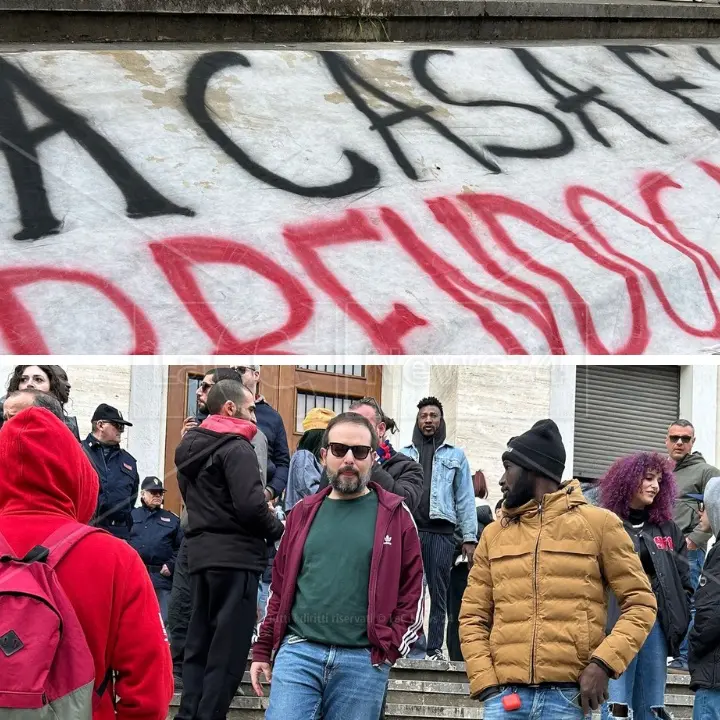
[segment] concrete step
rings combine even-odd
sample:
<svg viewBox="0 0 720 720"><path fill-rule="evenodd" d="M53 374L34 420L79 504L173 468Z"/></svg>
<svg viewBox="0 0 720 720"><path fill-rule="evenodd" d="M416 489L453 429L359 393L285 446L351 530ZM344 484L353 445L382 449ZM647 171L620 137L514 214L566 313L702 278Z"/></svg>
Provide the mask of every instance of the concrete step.
<svg viewBox="0 0 720 720"><path fill-rule="evenodd" d="M402 660L391 670L386 717L390 720L401 720L417 718L455 720L480 720L484 717L482 705L469 697L469 687L464 663L415 660ZM689 675L677 673L668 673L666 707L676 720L690 720L692 716L693 693L689 690ZM264 718L270 687L265 687L266 697L262 698L255 697L250 684L249 671L244 674L241 687L246 696L236 696L227 720L253 720ZM169 718L173 718L181 699L177 694L173 699ZM593 720L599 720L599 713L593 715Z"/></svg>

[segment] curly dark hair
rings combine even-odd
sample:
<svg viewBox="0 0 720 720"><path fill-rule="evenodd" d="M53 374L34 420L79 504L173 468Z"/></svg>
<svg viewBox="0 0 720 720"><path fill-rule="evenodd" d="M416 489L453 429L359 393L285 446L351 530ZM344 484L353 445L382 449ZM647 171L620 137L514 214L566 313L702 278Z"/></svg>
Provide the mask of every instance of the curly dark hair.
<svg viewBox="0 0 720 720"><path fill-rule="evenodd" d="M656 525L673 519L677 488L674 475L670 468L670 460L656 452L640 452L615 461L608 471L598 482L600 493L601 506L613 512L622 519L627 519L630 511L630 504L648 471L656 471L661 473L658 494L648 509L650 522Z"/></svg>
<svg viewBox="0 0 720 720"><path fill-rule="evenodd" d="M442 417L444 417L444 411L443 407L441 403L437 398L433 396L428 396L430 397L423 398L417 405L418 410L421 410L425 407L432 406L437 407L440 411Z"/></svg>
<svg viewBox="0 0 720 720"><path fill-rule="evenodd" d="M71 387L66 372L62 367L53 365L37 365L45 374L48 377L50 385L50 394L54 396L63 406L69 401L69 395ZM15 392L20 389L19 387L23 373L29 367L33 365L16 366L9 379L7 387L7 393Z"/></svg>

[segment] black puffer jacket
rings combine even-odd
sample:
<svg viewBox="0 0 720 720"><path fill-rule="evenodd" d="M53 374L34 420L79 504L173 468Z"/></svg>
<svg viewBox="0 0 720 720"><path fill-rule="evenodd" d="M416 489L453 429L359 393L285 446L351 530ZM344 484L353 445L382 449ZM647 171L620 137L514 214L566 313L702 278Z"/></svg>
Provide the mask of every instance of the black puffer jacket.
<svg viewBox="0 0 720 720"><path fill-rule="evenodd" d="M396 452L394 455L381 464L377 462L372 469L371 480L386 490L404 498L407 507L412 514L419 504L423 487L423 473L421 465L402 453ZM326 471L323 470L318 489L318 493L329 484Z"/></svg>
<svg viewBox="0 0 720 720"><path fill-rule="evenodd" d="M671 521L656 525L646 521L641 530L635 530L628 521L624 521L624 525L635 545L636 552L640 552L639 542L644 542L650 554L656 575L651 579L652 588L658 602L658 619L666 639L670 656L677 657L690 620L690 610L694 589L690 580L685 537L677 525ZM616 599L611 595L608 611L608 633L621 614Z"/></svg>
<svg viewBox="0 0 720 720"><path fill-rule="evenodd" d="M689 667L691 675L690 689L720 689L720 580L720 541L713 546L708 555L703 568L698 589L695 596L695 622L689 638Z"/></svg>

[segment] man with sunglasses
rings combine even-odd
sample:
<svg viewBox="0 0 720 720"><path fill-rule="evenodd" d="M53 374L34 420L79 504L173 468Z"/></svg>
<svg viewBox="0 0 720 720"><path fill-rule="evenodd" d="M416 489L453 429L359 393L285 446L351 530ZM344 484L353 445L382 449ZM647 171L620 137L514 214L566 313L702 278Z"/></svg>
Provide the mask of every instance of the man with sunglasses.
<svg viewBox="0 0 720 720"><path fill-rule="evenodd" d="M693 450L696 438L694 426L688 420L678 419L670 425L666 439L666 445L669 456L675 463L674 473L678 489L678 498L675 509L675 522L685 534L690 568L691 583L697 588L705 558L707 543L711 536L710 532L705 532L700 525L700 520L697 503L688 496L694 494L703 494L709 480L720 475L720 470L706 462L701 453ZM688 671L688 640L692 622L680 649L680 655L669 664L670 669L684 671Z"/></svg>
<svg viewBox="0 0 720 720"><path fill-rule="evenodd" d="M139 554L149 573L160 607L163 623L168 627L168 603L172 585L172 578L178 553L183 536L179 517L172 512L162 508L165 491L161 479L151 476L143 480L141 488L141 506L134 509L131 514L133 522L130 543Z"/></svg>
<svg viewBox="0 0 720 720"><path fill-rule="evenodd" d="M378 438L378 447L374 454L374 460L370 479L386 490L402 497L411 512L415 511L420 500L423 487L423 470L419 463L393 448L386 436L390 432L395 432L397 428L394 420L386 416L376 400L371 397L365 397L350 404L350 411L363 415L371 424ZM318 492L328 486L329 482L326 471L323 471L318 488Z"/></svg>
<svg viewBox="0 0 720 720"><path fill-rule="evenodd" d="M100 482L100 493L97 512L94 524L105 529L118 538L129 541L133 522L131 513L137 500L140 482L136 459L126 450L120 447L120 441L126 427L132 427L132 423L125 420L119 410L103 402L96 409L91 420L91 432L83 443L83 447L98 474Z"/></svg>
<svg viewBox="0 0 720 720"><path fill-rule="evenodd" d="M291 510L276 559L267 614L258 629L258 639L253 647L252 684L257 696L263 696L260 675L272 683L266 720L315 717L320 709L324 720L369 720L380 716L391 664L408 653L422 629L422 562L419 538L412 516L401 498L370 480L378 439L370 422L358 413L345 413L331 419L324 436L322 454L330 482L329 487L303 499Z"/></svg>

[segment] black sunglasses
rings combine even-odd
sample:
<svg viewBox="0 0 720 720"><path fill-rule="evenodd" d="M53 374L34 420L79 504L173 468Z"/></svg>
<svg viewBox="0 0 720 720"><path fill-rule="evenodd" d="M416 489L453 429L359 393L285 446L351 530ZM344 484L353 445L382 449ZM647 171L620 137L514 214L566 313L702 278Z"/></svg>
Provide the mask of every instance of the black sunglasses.
<svg viewBox="0 0 720 720"><path fill-rule="evenodd" d="M214 383L209 383L205 381L201 382L199 387L203 392L208 391L213 387Z"/></svg>
<svg viewBox="0 0 720 720"><path fill-rule="evenodd" d="M363 460L367 458L373 447L362 445L351 446L341 443L331 442L328 446L333 455L338 458L344 458L348 451L352 451L354 458L358 460Z"/></svg>
<svg viewBox="0 0 720 720"><path fill-rule="evenodd" d="M694 438L689 435L670 435L669 437L670 441L674 444L678 443L680 440L684 444L688 443Z"/></svg>

